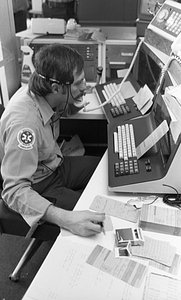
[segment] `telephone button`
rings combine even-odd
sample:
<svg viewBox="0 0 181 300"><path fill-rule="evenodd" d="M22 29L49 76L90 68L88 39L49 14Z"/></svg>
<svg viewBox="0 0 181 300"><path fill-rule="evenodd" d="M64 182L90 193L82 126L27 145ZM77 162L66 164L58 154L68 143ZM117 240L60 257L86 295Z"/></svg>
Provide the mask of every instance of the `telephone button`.
<svg viewBox="0 0 181 300"><path fill-rule="evenodd" d="M166 9L164 9L158 14L157 19L158 22L162 22L167 19L167 18L169 14L168 10Z"/></svg>

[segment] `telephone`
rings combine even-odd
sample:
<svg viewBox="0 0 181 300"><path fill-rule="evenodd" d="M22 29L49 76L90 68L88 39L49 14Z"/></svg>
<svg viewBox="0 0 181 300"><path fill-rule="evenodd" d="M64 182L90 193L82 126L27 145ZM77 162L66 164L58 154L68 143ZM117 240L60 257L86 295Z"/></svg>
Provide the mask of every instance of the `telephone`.
<svg viewBox="0 0 181 300"><path fill-rule="evenodd" d="M154 0L139 0L138 3L138 15L139 19L144 20L151 20L153 17L157 12L160 7L165 1L166 0L158 0L160 1Z"/></svg>
<svg viewBox="0 0 181 300"><path fill-rule="evenodd" d="M166 0L160 8L157 13L149 24L147 28L166 39L172 42L174 41L177 36L181 33L181 3L169 0Z"/></svg>

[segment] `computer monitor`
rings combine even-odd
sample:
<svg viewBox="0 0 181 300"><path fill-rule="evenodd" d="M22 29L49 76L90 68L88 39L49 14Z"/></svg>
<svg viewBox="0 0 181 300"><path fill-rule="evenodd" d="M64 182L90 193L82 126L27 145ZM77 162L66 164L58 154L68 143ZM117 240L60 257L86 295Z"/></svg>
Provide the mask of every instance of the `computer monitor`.
<svg viewBox="0 0 181 300"><path fill-rule="evenodd" d="M156 194L175 193L175 189L181 194L180 174L181 162L180 158L181 156L181 132L179 120L174 124L173 119L173 113L167 105L164 99L165 81L163 81L159 92L156 96L153 107L150 113L148 114L126 122L128 124L132 124L134 129L135 143L137 148L142 142L145 142L147 137L165 120L166 120L168 127L167 133L157 142L142 156L137 160L138 166L138 172L122 174L118 172L115 174L115 166L121 163L117 153L114 152L114 132L117 132L117 126L124 124L109 124L108 127L108 184L109 190L116 192L152 194ZM177 114L181 113L181 106L177 103L173 103L177 105Z"/></svg>

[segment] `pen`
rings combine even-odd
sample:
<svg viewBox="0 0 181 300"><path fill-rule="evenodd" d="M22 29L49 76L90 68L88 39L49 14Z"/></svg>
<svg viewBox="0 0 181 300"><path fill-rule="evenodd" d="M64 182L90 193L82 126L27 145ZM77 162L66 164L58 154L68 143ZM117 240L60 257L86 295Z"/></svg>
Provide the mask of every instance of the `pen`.
<svg viewBox="0 0 181 300"><path fill-rule="evenodd" d="M105 236L106 232L105 234L104 222L99 222L97 223L101 226L102 230L102 231L104 234Z"/></svg>

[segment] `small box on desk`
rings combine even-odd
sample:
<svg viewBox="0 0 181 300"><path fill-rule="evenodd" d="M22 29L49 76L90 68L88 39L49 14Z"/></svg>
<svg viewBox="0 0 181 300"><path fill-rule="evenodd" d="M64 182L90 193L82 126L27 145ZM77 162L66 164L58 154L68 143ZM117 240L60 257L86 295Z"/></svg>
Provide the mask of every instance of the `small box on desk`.
<svg viewBox="0 0 181 300"><path fill-rule="evenodd" d="M142 207L140 216L139 225L143 230L146 230L160 233L173 235L180 236L181 236L181 211L177 209L164 207L161 207L149 205L144 204Z"/></svg>
<svg viewBox="0 0 181 300"><path fill-rule="evenodd" d="M127 246L127 244L130 240L131 246L135 246L140 245L141 247L144 243L144 239L142 234L142 230L139 228L124 228L120 229L116 229L115 231L116 237L116 246L119 247L123 247Z"/></svg>

